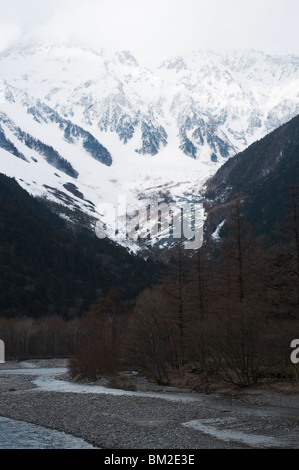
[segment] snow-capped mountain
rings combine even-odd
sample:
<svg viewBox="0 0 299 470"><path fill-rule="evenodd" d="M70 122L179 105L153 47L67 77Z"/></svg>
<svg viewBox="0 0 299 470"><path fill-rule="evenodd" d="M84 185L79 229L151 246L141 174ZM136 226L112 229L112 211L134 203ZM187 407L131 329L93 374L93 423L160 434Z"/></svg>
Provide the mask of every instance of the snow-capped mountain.
<svg viewBox="0 0 299 470"><path fill-rule="evenodd" d="M34 194L41 195L86 212L97 217L96 206L101 202L116 202L117 195L126 195L130 206L134 207L161 196L176 200L180 198L195 199L204 183L227 160L299 113L299 57L292 56L274 57L256 51L234 52L224 55L209 51L166 60L152 71L140 65L129 51L112 53L66 44L40 44L28 42L2 53L0 60L0 172L16 178L25 189Z"/></svg>

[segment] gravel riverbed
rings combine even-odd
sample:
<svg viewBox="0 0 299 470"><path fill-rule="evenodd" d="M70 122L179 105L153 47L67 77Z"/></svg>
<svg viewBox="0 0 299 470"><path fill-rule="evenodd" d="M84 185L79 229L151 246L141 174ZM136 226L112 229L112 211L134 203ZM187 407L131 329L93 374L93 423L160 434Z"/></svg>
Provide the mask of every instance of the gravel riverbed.
<svg viewBox="0 0 299 470"><path fill-rule="evenodd" d="M286 394L259 390L253 390L232 395L221 393L207 395L172 389L153 387L149 391L134 393L117 391L116 395L108 390L104 393L94 385L87 385L83 392L63 389L64 384L71 384L66 380L60 382L62 386L59 391L42 389L35 383L40 368L65 366L65 363L38 361L34 363L8 364L0 367L0 416L28 422L64 432L83 439L97 448L106 449L178 449L182 450L211 449L282 448L299 448L299 393ZM27 375L17 373L22 366ZM16 373L12 374L14 368Z"/></svg>

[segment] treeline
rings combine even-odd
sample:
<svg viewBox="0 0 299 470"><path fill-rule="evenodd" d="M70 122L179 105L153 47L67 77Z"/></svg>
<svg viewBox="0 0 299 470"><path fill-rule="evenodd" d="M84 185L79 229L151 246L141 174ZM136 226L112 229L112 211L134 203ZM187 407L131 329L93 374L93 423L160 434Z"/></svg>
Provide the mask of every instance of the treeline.
<svg viewBox="0 0 299 470"><path fill-rule="evenodd" d="M267 244L264 239L256 239L251 235L250 226L246 218L246 205L240 197L231 202L222 238L213 253L205 247L192 255L179 244L169 252L168 273L159 285L144 291L137 297L133 310L125 311L118 301L116 293L110 292L108 298L97 300L81 320L80 345L71 358L70 369L73 376L95 378L103 374L110 374L125 367L140 370L151 379L161 384L170 384L176 378L196 377L199 386L218 380L224 380L242 387L257 383L262 379L280 378L298 380L298 367L290 361L290 344L299 334L299 237L298 188L290 187L290 208L281 236L285 239L279 248L266 249Z"/></svg>
<svg viewBox="0 0 299 470"><path fill-rule="evenodd" d="M111 375L122 370L138 370L159 384L183 383L200 388L224 380L241 387L249 386L265 379L285 379L298 381L299 368L290 359L292 341L299 336L299 188L292 185L289 189L289 204L284 221L279 229L281 242L277 247L270 247L264 238L257 238L252 235L246 212L246 201L241 197L235 198L226 208L226 221L221 232L221 240L214 244L213 250L205 244L197 251L184 250L184 244L178 244L168 251L167 271L157 284L139 293L133 302L124 299L119 290L111 289L105 295L99 296L79 319L69 321L48 317L37 320L28 319L2 320L0 327L1 334L10 351L22 357L56 355L67 355L70 359L69 366L72 377L93 379L105 375Z"/></svg>
<svg viewBox="0 0 299 470"><path fill-rule="evenodd" d="M68 357L75 351L79 344L78 340L79 336L80 324L79 318L67 321L58 316L50 316L37 319L28 317L16 318L6 319L8 318L0 318L0 334L1 338L5 343L6 360L21 360L38 358Z"/></svg>

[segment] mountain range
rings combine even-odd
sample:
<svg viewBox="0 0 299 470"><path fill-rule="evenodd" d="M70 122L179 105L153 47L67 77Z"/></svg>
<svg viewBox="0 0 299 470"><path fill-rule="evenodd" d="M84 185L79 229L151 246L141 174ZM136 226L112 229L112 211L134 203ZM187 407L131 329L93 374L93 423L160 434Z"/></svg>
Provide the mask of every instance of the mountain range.
<svg viewBox="0 0 299 470"><path fill-rule="evenodd" d="M39 43L27 41L8 50L0 55L0 171L13 178L31 194L46 199L67 209L58 209L65 218L71 218L73 211L80 211L94 221L100 217L96 207L103 202L111 202L116 205L117 195L126 195L131 212L153 200L194 201L202 199L201 190L209 179L226 163L241 152L299 114L299 56L271 56L255 51L235 51L225 54L208 51L200 51L187 56L167 59L151 70L139 64L129 51L110 53L67 43Z"/></svg>

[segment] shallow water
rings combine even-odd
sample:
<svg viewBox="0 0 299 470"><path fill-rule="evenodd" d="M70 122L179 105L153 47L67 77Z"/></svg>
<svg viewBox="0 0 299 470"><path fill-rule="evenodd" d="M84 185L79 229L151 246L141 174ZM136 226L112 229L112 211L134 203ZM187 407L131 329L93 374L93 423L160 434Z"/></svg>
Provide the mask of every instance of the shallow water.
<svg viewBox="0 0 299 470"><path fill-rule="evenodd" d="M83 440L64 433L20 421L17 421L2 417L0 417L0 449L93 449L93 446L87 443Z"/></svg>
<svg viewBox="0 0 299 470"><path fill-rule="evenodd" d="M68 369L66 368L33 368L27 367L23 369L0 370L0 377L3 375L23 375L36 376L31 382L37 387L29 392L33 393L37 391L86 394L102 394L118 396L130 396L154 398L165 399L173 401L196 401L201 398L196 394L180 393L147 392L135 391L128 391L120 389L115 389L109 388L99 385L87 385L69 382L55 378L55 377L66 373ZM23 393L23 390L15 393Z"/></svg>

